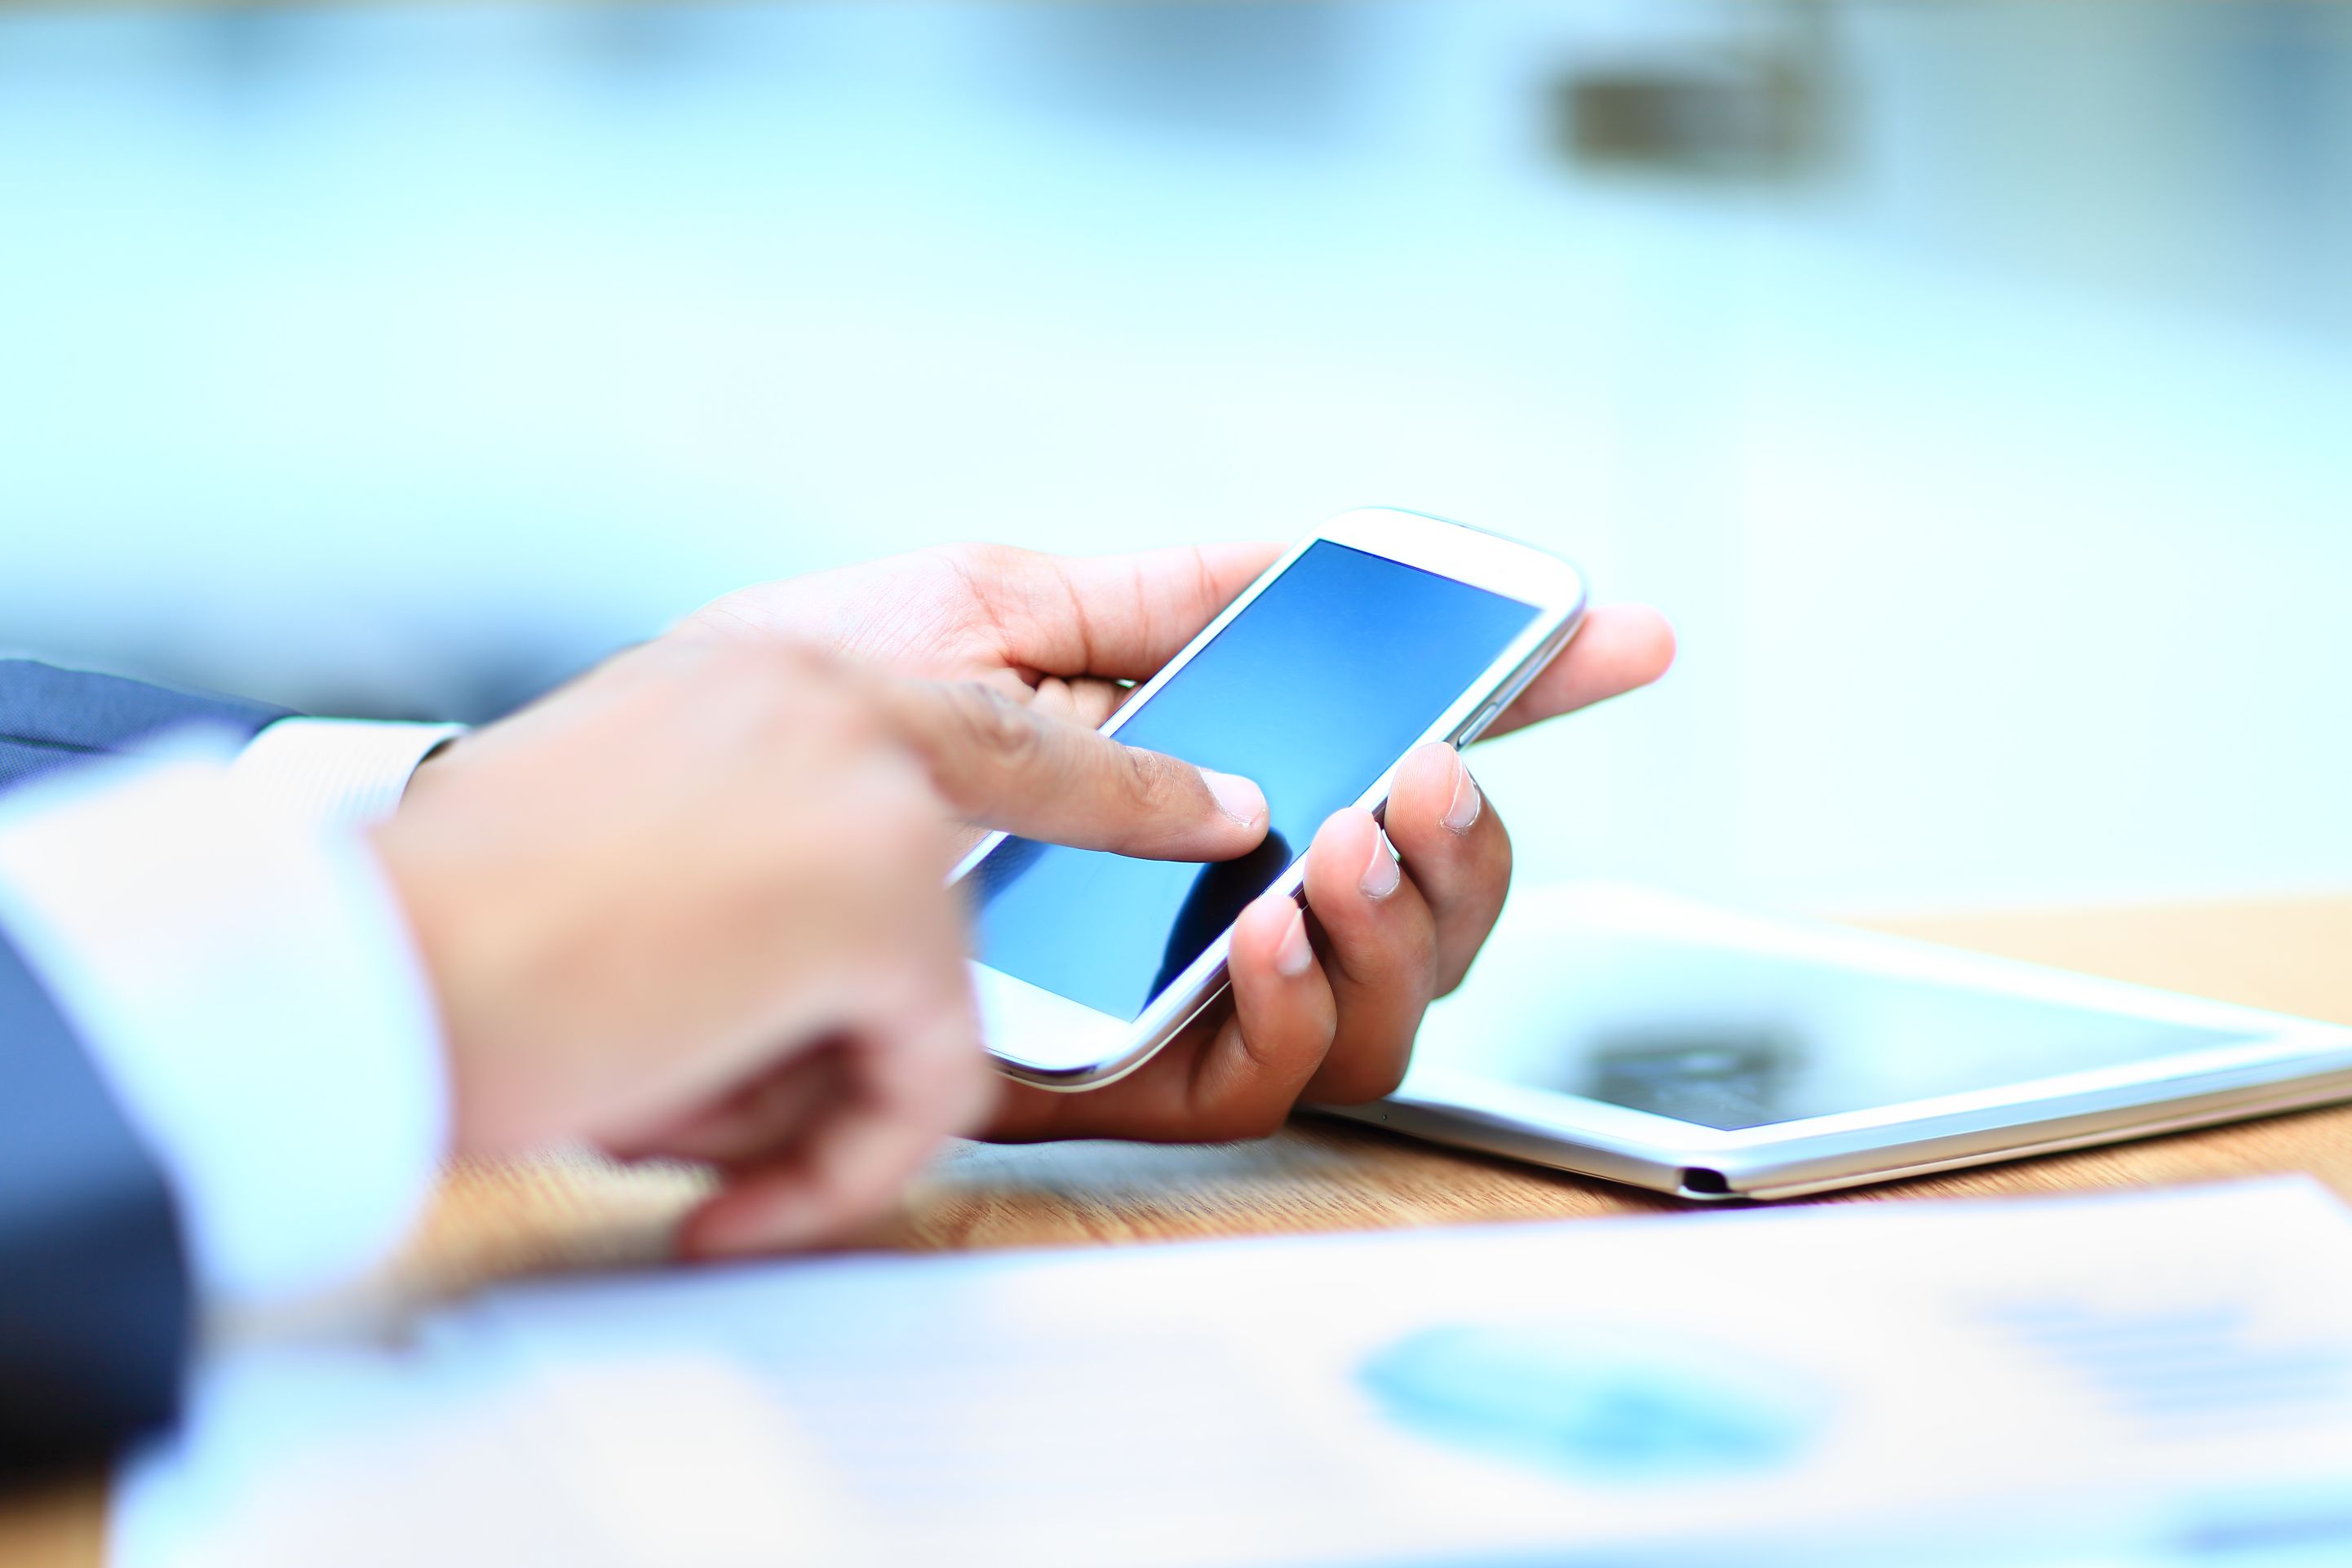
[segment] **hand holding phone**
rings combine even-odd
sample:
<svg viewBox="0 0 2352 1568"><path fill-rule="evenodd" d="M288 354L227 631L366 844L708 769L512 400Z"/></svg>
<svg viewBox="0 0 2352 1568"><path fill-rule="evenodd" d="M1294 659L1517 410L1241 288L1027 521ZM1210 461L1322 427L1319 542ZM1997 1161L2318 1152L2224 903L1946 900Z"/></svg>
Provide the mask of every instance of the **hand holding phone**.
<svg viewBox="0 0 2352 1568"><path fill-rule="evenodd" d="M1399 886L1377 900L1358 887L1376 830L1369 813L1343 809L1318 828L1306 862L1312 963L1297 974L1276 966L1298 906L1288 898L1264 897L1237 921L1229 951L1231 991L1137 1071L1095 1092L1071 1095L1009 1080L982 1137L1020 1141L1069 1137L1213 1142L1270 1131L1297 1101L1338 1103L1379 1098L1402 1076L1423 1008L1465 973L1504 902L1510 878L1509 802L1481 801L1467 829L1448 828L1444 818L1478 789L1450 745L1420 748L1398 768L1383 820L1403 860ZM1196 544L1099 556L1059 556L990 543L950 545L744 588L704 606L681 635L809 641L898 674L940 680L982 680L1046 712L1098 726L1288 550L1278 543ZM1622 604L1595 605L1571 643L1490 726L1489 735L1542 722L1652 682L1673 658L1673 632L1654 609Z"/></svg>
<svg viewBox="0 0 2352 1568"><path fill-rule="evenodd" d="M1081 1089L1113 1081L1149 1060L1224 990L1235 922L1264 895L1313 900L1305 852L1318 832L1360 839L1358 892L1378 901L1402 882L1389 846L1365 815L1381 809L1406 758L1419 746L1459 747L1484 731L1567 644L1584 614L1585 586L1573 567L1534 548L1415 513L1368 509L1341 516L1289 552L1219 615L1104 727L1119 740L1257 781L1270 805L1271 826L1256 850L1208 867L1147 861L997 834L982 843L960 871L975 888L976 985L988 1047L1010 1077L1045 1088ZM1311 956L1304 920L1291 917L1277 938L1276 966L1303 968ZM1477 793L1456 762L1446 782L1462 796L1463 830L1475 821Z"/></svg>

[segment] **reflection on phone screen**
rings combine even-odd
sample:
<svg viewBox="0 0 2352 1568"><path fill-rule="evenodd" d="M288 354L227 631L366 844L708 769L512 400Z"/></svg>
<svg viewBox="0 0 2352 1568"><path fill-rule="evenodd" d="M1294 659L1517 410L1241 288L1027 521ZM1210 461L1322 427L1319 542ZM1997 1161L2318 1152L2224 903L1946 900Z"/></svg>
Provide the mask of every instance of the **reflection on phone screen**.
<svg viewBox="0 0 2352 1568"><path fill-rule="evenodd" d="M1008 838L975 870L977 957L987 965L1118 1018L1132 1019L1224 931L1248 902L1275 882L1330 814L1356 800L1457 700L1537 616L1535 606L1329 541L1317 541L1121 728L1119 740L1255 780L1268 798L1273 829L1260 850L1222 867L1147 860Z"/></svg>

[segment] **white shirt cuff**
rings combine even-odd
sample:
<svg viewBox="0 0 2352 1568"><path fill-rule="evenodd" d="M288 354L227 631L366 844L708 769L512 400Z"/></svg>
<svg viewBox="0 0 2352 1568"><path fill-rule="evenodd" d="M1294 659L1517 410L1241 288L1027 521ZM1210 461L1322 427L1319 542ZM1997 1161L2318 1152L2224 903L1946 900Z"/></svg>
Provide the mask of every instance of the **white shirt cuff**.
<svg viewBox="0 0 2352 1568"><path fill-rule="evenodd" d="M356 833L287 818L239 789L220 752L191 747L162 759L115 760L62 773L0 797L0 925L70 1023L174 1192L198 1289L218 1303L252 1304L322 1287L363 1268L401 1238L428 1190L446 1139L446 1070L426 980L387 881Z"/></svg>
<svg viewBox="0 0 2352 1568"><path fill-rule="evenodd" d="M277 721L261 729L231 763L230 773L239 789L290 820L362 826L391 816L416 768L434 749L464 731L461 725L296 717Z"/></svg>

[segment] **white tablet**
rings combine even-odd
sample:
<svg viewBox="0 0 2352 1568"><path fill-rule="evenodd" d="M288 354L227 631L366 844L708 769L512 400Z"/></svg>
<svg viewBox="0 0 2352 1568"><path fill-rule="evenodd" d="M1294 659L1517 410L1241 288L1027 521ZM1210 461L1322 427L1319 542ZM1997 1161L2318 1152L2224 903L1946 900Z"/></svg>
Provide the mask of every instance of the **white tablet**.
<svg viewBox="0 0 2352 1568"><path fill-rule="evenodd" d="M1431 1010L1406 1080L1390 1100L1339 1112L1404 1132L1696 1198L1781 1198L2352 1099L2352 1029L1843 929L1743 914L1652 890L1591 883L1523 892L1513 902L1463 990Z"/></svg>

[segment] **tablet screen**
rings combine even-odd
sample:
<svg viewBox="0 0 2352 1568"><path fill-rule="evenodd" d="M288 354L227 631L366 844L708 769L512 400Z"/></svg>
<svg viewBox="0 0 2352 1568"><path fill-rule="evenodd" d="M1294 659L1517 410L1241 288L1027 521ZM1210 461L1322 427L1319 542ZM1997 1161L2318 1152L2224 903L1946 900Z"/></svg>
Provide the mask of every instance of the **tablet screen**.
<svg viewBox="0 0 2352 1568"><path fill-rule="evenodd" d="M1415 1061L1727 1130L1746 1129L2009 1085L2228 1044L2242 1035L2193 1025L2146 1019L1799 956L1558 918L1515 924L1508 915L1463 994L1432 1011Z"/></svg>

